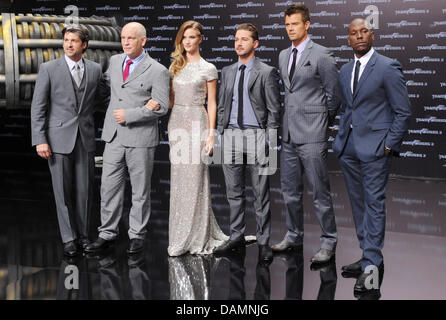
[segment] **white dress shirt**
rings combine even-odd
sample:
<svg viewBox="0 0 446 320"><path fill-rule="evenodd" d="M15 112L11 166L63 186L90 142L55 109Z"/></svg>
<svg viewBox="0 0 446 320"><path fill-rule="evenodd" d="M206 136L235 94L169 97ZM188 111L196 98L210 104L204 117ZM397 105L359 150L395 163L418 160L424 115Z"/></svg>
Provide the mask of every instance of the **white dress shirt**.
<svg viewBox="0 0 446 320"><path fill-rule="evenodd" d="M81 59L77 62L74 61L65 55L64 56L66 61L68 65L70 71L74 79L74 72L76 63L79 65L80 69L80 79L83 79L84 71L84 64L83 59Z"/></svg>
<svg viewBox="0 0 446 320"><path fill-rule="evenodd" d="M307 38L301 43L296 47L292 44L291 52L288 65L288 74L290 74L292 64L293 60L293 55L292 51L295 47L297 50L296 62L296 66L298 65L301 55L307 44L310 40L310 38L308 35Z"/></svg>
<svg viewBox="0 0 446 320"><path fill-rule="evenodd" d="M353 94L353 86L355 70L356 66L356 62L359 60L361 64L359 73L358 78L358 84L360 79L360 78L368 62L375 51L372 47L367 54L366 54L359 59L354 55L355 60L354 62L354 66L352 71L351 82L351 90Z"/></svg>

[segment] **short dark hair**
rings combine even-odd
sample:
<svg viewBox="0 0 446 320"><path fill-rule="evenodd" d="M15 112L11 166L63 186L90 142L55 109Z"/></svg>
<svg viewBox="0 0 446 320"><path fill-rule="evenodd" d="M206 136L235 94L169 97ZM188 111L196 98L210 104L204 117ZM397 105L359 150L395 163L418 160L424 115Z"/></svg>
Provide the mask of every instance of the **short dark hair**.
<svg viewBox="0 0 446 320"><path fill-rule="evenodd" d="M256 26L254 24L250 23L245 23L238 25L238 26L236 31L242 30L246 30L251 32L251 37L255 40L253 41L259 40L258 30Z"/></svg>
<svg viewBox="0 0 446 320"><path fill-rule="evenodd" d="M78 35L82 42L83 43L87 43L87 47L88 47L89 35L88 30L78 25L69 25L62 30L62 35L63 39L65 35L67 33L73 33L77 35ZM84 51L87 49L85 48L83 51Z"/></svg>
<svg viewBox="0 0 446 320"><path fill-rule="evenodd" d="M308 8L303 4L293 4L286 9L285 14L286 16L290 16L294 14L300 13L302 16L303 22L305 23L308 21L310 21L310 12Z"/></svg>

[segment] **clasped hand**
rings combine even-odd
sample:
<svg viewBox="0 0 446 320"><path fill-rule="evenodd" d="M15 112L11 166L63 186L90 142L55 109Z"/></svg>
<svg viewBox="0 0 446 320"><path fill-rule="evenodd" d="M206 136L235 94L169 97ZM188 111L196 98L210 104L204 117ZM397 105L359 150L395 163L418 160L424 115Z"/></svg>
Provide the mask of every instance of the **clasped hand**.
<svg viewBox="0 0 446 320"><path fill-rule="evenodd" d="M120 124L124 124L126 122L125 111L124 109L118 109L113 111L113 117L115 118L116 122ZM150 99L145 105L146 108L153 111L156 111L160 109L160 106L158 102L152 99Z"/></svg>

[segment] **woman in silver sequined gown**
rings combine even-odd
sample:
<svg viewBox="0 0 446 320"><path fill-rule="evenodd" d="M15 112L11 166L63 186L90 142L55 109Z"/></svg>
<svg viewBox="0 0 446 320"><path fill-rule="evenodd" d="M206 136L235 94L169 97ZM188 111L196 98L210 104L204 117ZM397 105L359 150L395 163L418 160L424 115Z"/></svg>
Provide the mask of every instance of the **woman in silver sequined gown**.
<svg viewBox="0 0 446 320"><path fill-rule="evenodd" d="M168 255L177 256L187 253L194 254L211 254L215 248L229 239L221 230L214 216L211 205L210 182L208 167L202 160L213 150L213 131L216 119L216 89L218 74L214 65L205 61L199 54L199 45L202 40L202 27L198 22L188 21L181 26L176 39L176 49L172 56L174 60L170 68L172 79L171 103L173 107L168 124L171 168L171 181L169 223L169 240ZM207 97L208 113L204 107Z"/></svg>

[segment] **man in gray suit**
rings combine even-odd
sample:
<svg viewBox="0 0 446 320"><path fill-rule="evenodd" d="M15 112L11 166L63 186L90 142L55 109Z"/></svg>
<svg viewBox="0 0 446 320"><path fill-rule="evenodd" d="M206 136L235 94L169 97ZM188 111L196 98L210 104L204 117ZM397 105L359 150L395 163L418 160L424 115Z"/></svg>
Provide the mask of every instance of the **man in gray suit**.
<svg viewBox="0 0 446 320"><path fill-rule="evenodd" d="M308 35L310 24L309 9L305 6L298 3L287 8L285 15L286 29L289 37L292 42L292 46L282 51L279 57L280 70L285 89L285 108L283 118L282 147L281 158L281 183L286 209L286 220L288 231L283 240L278 244L272 246L273 251L279 252L286 251L302 244L303 238L303 176L305 172L312 187L313 195L313 201L317 218L322 229L322 234L320 238L320 249L310 260L314 263L324 263L329 261L334 254L337 241L336 225L331 196L326 162L327 154L327 131L334 119L338 106L337 97L337 81L338 73L334 59L327 49L311 41Z"/></svg>
<svg viewBox="0 0 446 320"><path fill-rule="evenodd" d="M121 33L121 41L124 53L111 57L109 69L104 76L106 86L110 86L111 92L110 101L104 122L102 137L106 144L103 156L103 166L101 192L101 223L98 240L86 247L86 252L94 252L105 248L111 245L118 234L118 225L122 214L124 198L125 178L128 172L132 189L132 205L129 215L129 231L130 245L127 252L131 254L139 252L143 249L143 243L150 214L150 203L151 177L154 159L155 149L159 142L158 118L167 113L168 108L170 85L170 78L167 69L149 56L143 49L146 42L146 31L143 25L132 21L124 26Z"/></svg>
<svg viewBox="0 0 446 320"><path fill-rule="evenodd" d="M218 130L223 136L223 149L224 157L223 168L226 184L227 197L230 207L230 241L217 249L215 253L222 253L245 245L244 233L245 229L244 215L245 211L245 176L249 172L251 177L257 225L257 242L259 246L259 260L272 260L272 252L269 246L270 228L270 207L268 174L262 173L266 165L266 151L265 130L278 130L280 121L280 79L276 69L263 63L255 57L255 50L259 45L257 28L251 24L240 24L235 35L235 49L239 58L238 62L223 69L219 91L218 108Z"/></svg>
<svg viewBox="0 0 446 320"><path fill-rule="evenodd" d="M99 91L97 85L101 80L102 73L100 65L91 61L81 58L88 45L88 31L78 26L70 26L63 30L63 48L65 53L63 57L41 64L35 86L31 110L32 145L36 147L38 155L48 161L51 174L59 224L62 240L64 244L64 253L69 256L75 256L78 252L78 244L84 248L88 243L88 223L91 206L94 177L94 165L95 135L93 114ZM73 183L76 197L72 199Z"/></svg>

